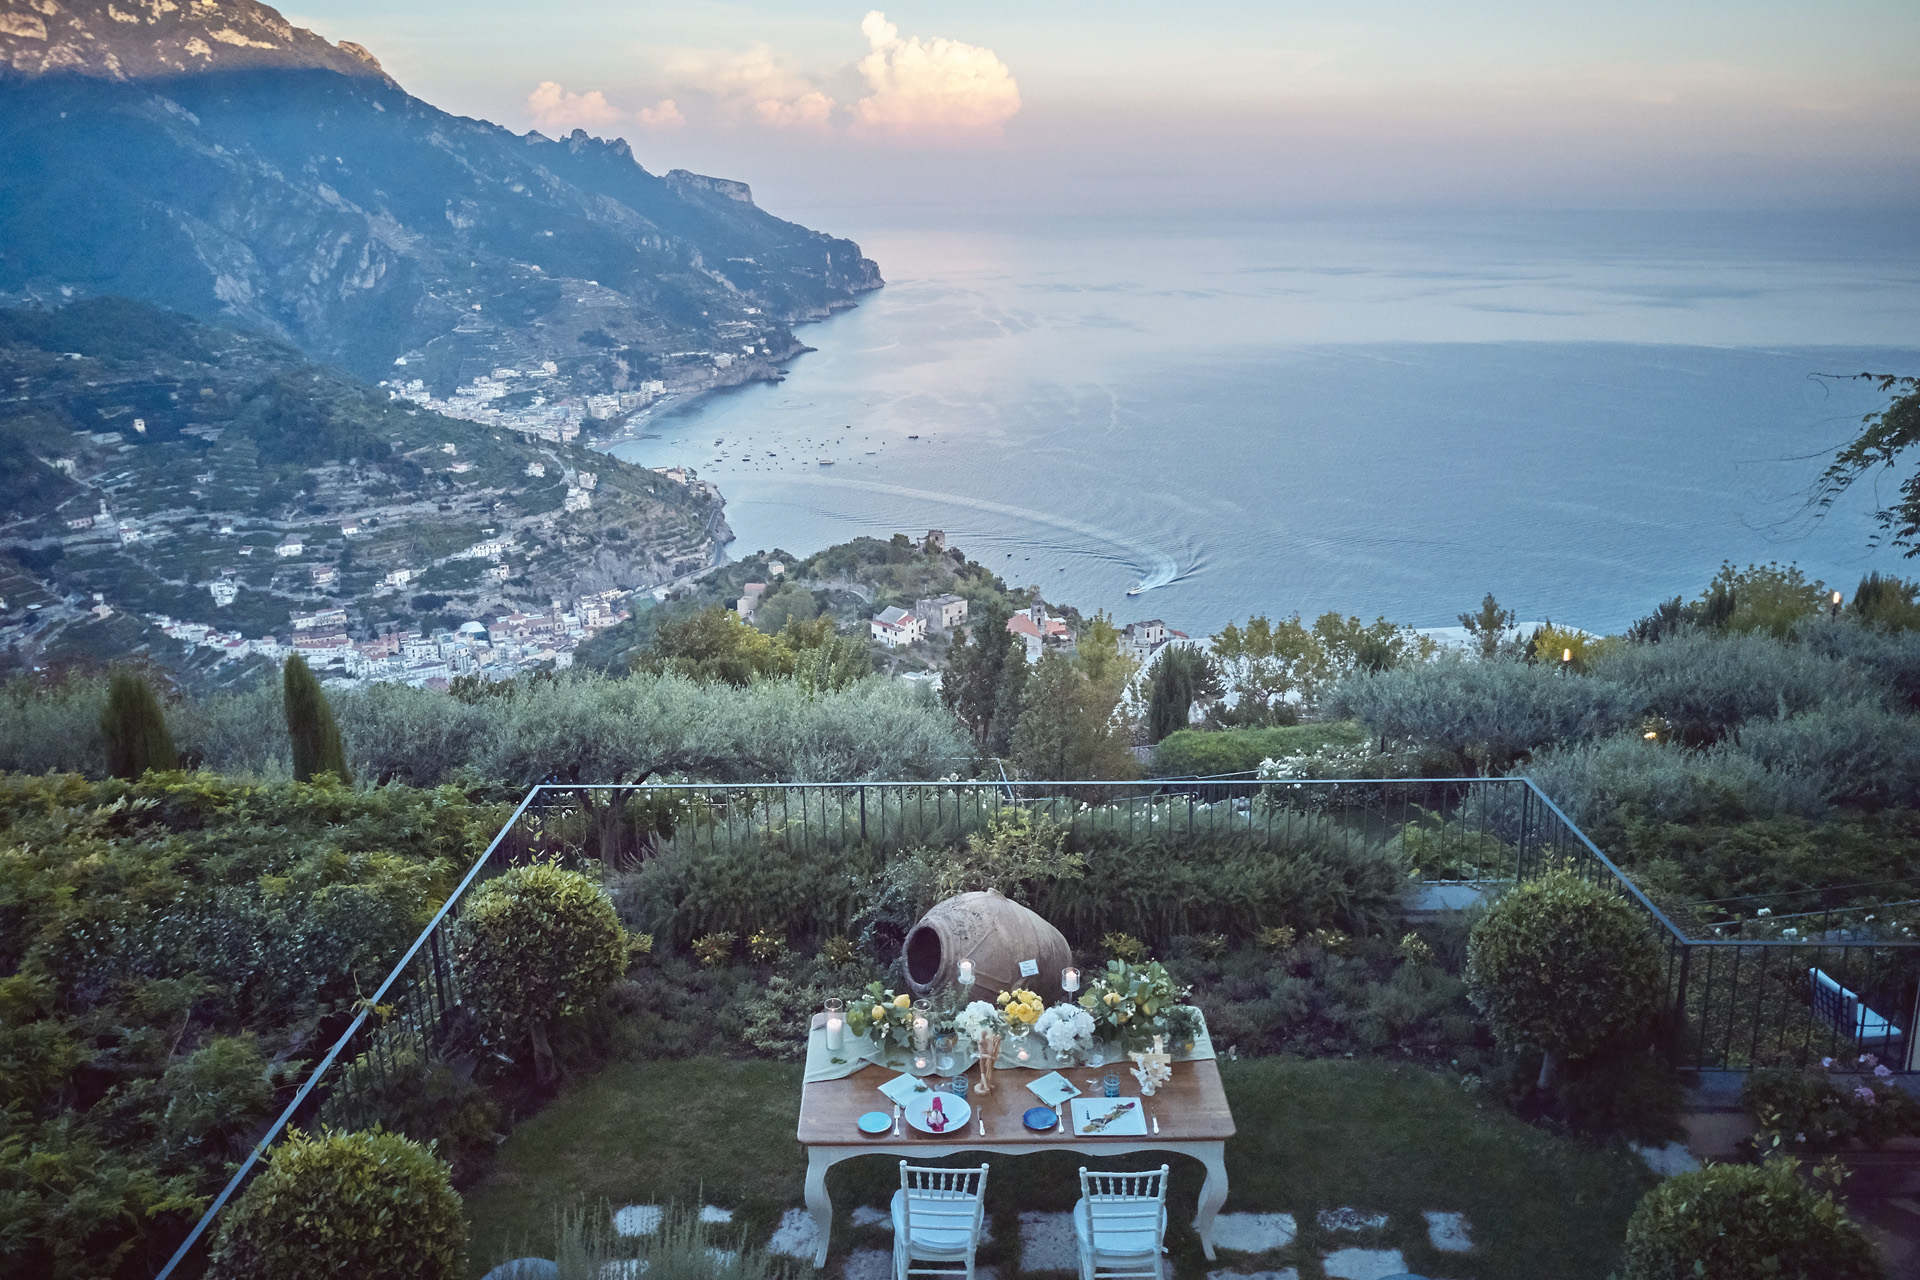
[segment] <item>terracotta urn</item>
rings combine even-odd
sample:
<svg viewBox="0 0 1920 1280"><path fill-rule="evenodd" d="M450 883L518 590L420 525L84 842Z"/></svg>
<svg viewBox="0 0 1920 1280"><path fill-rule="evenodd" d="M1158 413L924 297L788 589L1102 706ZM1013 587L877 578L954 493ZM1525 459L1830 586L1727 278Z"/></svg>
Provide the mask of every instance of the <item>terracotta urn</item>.
<svg viewBox="0 0 1920 1280"><path fill-rule="evenodd" d="M1060 932L1034 912L992 890L959 894L932 907L907 935L904 948L908 986L918 996L954 984L961 959L973 961L975 980L972 998L991 1001L1001 991L1023 988L1035 991L1050 1003L1064 999L1059 976L1072 962L1071 951ZM1033 971L1023 975L1023 963Z"/></svg>

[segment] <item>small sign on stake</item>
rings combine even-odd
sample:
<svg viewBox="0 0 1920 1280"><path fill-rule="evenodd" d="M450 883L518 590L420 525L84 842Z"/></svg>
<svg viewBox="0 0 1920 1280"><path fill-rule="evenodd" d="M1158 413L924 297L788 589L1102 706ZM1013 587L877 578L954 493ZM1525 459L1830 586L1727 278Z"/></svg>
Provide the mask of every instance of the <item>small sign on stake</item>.
<svg viewBox="0 0 1920 1280"><path fill-rule="evenodd" d="M1027 959L1019 963L1019 975L1024 978L1030 978L1037 977L1039 970L1039 965L1037 959Z"/></svg>

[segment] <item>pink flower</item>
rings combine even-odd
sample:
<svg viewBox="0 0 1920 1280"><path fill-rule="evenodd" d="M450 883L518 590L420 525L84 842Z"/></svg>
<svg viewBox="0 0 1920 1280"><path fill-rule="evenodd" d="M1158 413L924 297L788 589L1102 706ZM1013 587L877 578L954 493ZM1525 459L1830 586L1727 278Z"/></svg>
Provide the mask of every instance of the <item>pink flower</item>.
<svg viewBox="0 0 1920 1280"><path fill-rule="evenodd" d="M1884 1079L1890 1077L1892 1073L1885 1065L1877 1065L1874 1069L1873 1074L1878 1078Z"/></svg>
<svg viewBox="0 0 1920 1280"><path fill-rule="evenodd" d="M1868 1105L1877 1105L1877 1096L1869 1086L1861 1085L1854 1090L1855 1096Z"/></svg>

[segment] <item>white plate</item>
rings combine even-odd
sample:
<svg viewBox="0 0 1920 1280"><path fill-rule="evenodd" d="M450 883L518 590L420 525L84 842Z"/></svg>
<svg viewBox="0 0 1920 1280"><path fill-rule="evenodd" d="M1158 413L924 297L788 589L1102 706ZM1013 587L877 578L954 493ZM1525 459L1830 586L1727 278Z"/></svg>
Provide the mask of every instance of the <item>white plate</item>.
<svg viewBox="0 0 1920 1280"><path fill-rule="evenodd" d="M1146 1117L1140 1098L1079 1097L1071 1100L1070 1105L1074 1134L1084 1136L1135 1136L1147 1134ZM1122 1104L1131 1104L1118 1116L1090 1135L1087 1126L1091 1120L1105 1117Z"/></svg>
<svg viewBox="0 0 1920 1280"><path fill-rule="evenodd" d="M948 1136L964 1132L972 1114L971 1105L967 1100L950 1093L930 1093L913 1096L904 1106L904 1115L910 1125L921 1132L937 1136ZM948 1121L944 1129L936 1130L930 1127L927 1122L932 1103L938 1097Z"/></svg>

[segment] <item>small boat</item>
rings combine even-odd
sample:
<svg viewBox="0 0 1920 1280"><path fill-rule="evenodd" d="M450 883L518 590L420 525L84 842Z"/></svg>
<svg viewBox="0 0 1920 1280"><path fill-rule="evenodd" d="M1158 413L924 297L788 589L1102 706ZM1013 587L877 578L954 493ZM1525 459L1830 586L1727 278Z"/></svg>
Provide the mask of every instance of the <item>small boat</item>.
<svg viewBox="0 0 1920 1280"><path fill-rule="evenodd" d="M1137 586L1130 589L1125 593L1129 597L1134 597L1143 594L1146 588L1142 586Z"/></svg>
<svg viewBox="0 0 1920 1280"><path fill-rule="evenodd" d="M834 465L834 460L830 458L822 458L818 460L818 465L823 466L830 466Z"/></svg>
<svg viewBox="0 0 1920 1280"><path fill-rule="evenodd" d="M907 438L911 440L918 440L920 436L916 434L910 434Z"/></svg>

